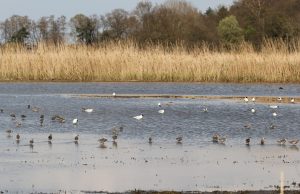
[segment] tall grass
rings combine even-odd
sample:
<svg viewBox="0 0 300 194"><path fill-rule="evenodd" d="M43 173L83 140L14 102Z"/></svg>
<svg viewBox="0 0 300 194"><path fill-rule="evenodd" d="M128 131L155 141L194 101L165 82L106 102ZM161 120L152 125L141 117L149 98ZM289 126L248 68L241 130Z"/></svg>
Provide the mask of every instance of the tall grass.
<svg viewBox="0 0 300 194"><path fill-rule="evenodd" d="M230 51L211 49L204 45L189 51L178 45L170 49L157 45L148 46L144 49L140 49L134 42L127 42L107 43L102 46L94 47L89 47L82 45L67 45L53 46L44 44L40 44L31 50L15 45L8 45L0 47L0 81L113 81L136 81L191 82L242 82L246 83L259 82L275 82L296 83L300 83L300 43L296 43L292 45L292 49L283 42L279 41L266 41L260 52L256 52L251 46L245 43L238 48Z"/></svg>

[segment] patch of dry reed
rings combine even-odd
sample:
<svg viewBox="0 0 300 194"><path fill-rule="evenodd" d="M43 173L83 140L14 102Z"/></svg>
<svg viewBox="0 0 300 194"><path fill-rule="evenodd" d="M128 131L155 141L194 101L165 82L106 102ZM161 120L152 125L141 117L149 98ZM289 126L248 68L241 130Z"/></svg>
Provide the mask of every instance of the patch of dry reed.
<svg viewBox="0 0 300 194"><path fill-rule="evenodd" d="M102 46L96 47L89 47L82 45L67 45L55 46L40 44L35 48L30 50L14 45L2 46L0 49L0 81L7 81L98 81L145 81L180 82L273 82L300 83L300 56L299 43L293 45L292 53L283 42L266 41L261 52L256 52L250 45L246 44L242 45L239 49L231 52L225 51L213 51L205 46L200 47L188 52L179 45L170 50L166 50L163 46L149 46L145 49L139 49L137 45L132 42L120 43L108 43Z"/></svg>

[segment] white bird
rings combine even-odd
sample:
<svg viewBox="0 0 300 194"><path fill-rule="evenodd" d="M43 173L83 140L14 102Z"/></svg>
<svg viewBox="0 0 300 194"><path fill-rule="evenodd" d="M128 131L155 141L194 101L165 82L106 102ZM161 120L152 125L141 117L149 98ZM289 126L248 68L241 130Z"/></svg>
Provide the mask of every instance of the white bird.
<svg viewBox="0 0 300 194"><path fill-rule="evenodd" d="M92 113L93 111L93 109L89 108L82 108L83 111L88 113Z"/></svg>
<svg viewBox="0 0 300 194"><path fill-rule="evenodd" d="M115 97L116 95L115 91L114 93L113 91L112 96Z"/></svg>
<svg viewBox="0 0 300 194"><path fill-rule="evenodd" d="M253 108L251 108L251 112L254 113L257 111Z"/></svg>
<svg viewBox="0 0 300 194"><path fill-rule="evenodd" d="M295 103L295 99L293 97L290 101L291 103Z"/></svg>
<svg viewBox="0 0 300 194"><path fill-rule="evenodd" d="M203 108L203 112L208 112L208 110L205 106L205 108Z"/></svg>
<svg viewBox="0 0 300 194"><path fill-rule="evenodd" d="M278 113L274 112L271 114L275 117L278 115L276 114Z"/></svg>
<svg viewBox="0 0 300 194"><path fill-rule="evenodd" d="M270 105L271 110L272 109L276 109L280 107L277 105Z"/></svg>
<svg viewBox="0 0 300 194"><path fill-rule="evenodd" d="M142 113L141 115L139 115L132 118L139 120L143 119L143 115L144 116Z"/></svg>
<svg viewBox="0 0 300 194"><path fill-rule="evenodd" d="M159 101L158 106L161 107L161 103Z"/></svg>
<svg viewBox="0 0 300 194"><path fill-rule="evenodd" d="M256 100L254 96L252 99L252 102L255 102Z"/></svg>
<svg viewBox="0 0 300 194"><path fill-rule="evenodd" d="M164 112L164 109L160 110L159 109L158 113L163 114L164 114L165 110Z"/></svg>
<svg viewBox="0 0 300 194"><path fill-rule="evenodd" d="M277 99L280 103L282 101L282 97L278 97Z"/></svg>
<svg viewBox="0 0 300 194"><path fill-rule="evenodd" d="M245 101L246 103L249 101L248 97L245 97L244 99L244 103Z"/></svg>
<svg viewBox="0 0 300 194"><path fill-rule="evenodd" d="M77 125L78 123L78 119L76 118L74 119L73 120L73 125Z"/></svg>

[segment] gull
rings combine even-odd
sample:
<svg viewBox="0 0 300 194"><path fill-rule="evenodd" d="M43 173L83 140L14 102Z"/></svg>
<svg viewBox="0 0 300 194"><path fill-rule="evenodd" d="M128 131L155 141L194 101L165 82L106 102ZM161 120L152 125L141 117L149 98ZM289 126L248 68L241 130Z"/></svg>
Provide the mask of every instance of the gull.
<svg viewBox="0 0 300 194"><path fill-rule="evenodd" d="M114 93L113 91L112 96L115 97L116 95L115 91Z"/></svg>
<svg viewBox="0 0 300 194"><path fill-rule="evenodd" d="M244 99L244 103L245 101L246 103L249 101L248 97L245 97Z"/></svg>
<svg viewBox="0 0 300 194"><path fill-rule="evenodd" d="M92 113L93 111L93 109L89 108L82 108L82 111L89 113Z"/></svg>
<svg viewBox="0 0 300 194"><path fill-rule="evenodd" d="M148 142L150 144L152 144L152 137L149 137Z"/></svg>
<svg viewBox="0 0 300 194"><path fill-rule="evenodd" d="M289 143L293 145L297 145L299 143L299 139L295 140L290 140Z"/></svg>
<svg viewBox="0 0 300 194"><path fill-rule="evenodd" d="M52 140L52 134L49 134L48 138L48 142L51 142Z"/></svg>
<svg viewBox="0 0 300 194"><path fill-rule="evenodd" d="M295 103L295 99L293 97L290 101L291 103Z"/></svg>
<svg viewBox="0 0 300 194"><path fill-rule="evenodd" d="M203 107L203 112L207 113L208 111L207 107L205 107L204 109Z"/></svg>
<svg viewBox="0 0 300 194"><path fill-rule="evenodd" d="M280 107L277 105L270 105L271 110L272 109L276 109Z"/></svg>
<svg viewBox="0 0 300 194"><path fill-rule="evenodd" d="M163 114L164 114L165 110L164 112L164 109L160 110L159 109L158 113Z"/></svg>
<svg viewBox="0 0 300 194"><path fill-rule="evenodd" d="M74 124L72 125L77 125L78 123L78 119L76 117L75 119L73 119L72 123Z"/></svg>
<svg viewBox="0 0 300 194"><path fill-rule="evenodd" d="M272 113L273 117L276 117L278 115L276 114L278 113L274 112Z"/></svg>
<svg viewBox="0 0 300 194"><path fill-rule="evenodd" d="M252 102L255 102L256 100L254 96L252 99Z"/></svg>
<svg viewBox="0 0 300 194"><path fill-rule="evenodd" d="M261 145L264 145L265 143L265 138L263 137L260 142Z"/></svg>
<svg viewBox="0 0 300 194"><path fill-rule="evenodd" d="M251 108L251 112L254 113L257 111L253 108Z"/></svg>
<svg viewBox="0 0 300 194"><path fill-rule="evenodd" d="M181 137L183 136L180 136L176 138L178 144L179 143L180 144L181 143L183 138Z"/></svg>
<svg viewBox="0 0 300 194"><path fill-rule="evenodd" d="M159 101L158 106L161 107L161 103Z"/></svg>
<svg viewBox="0 0 300 194"><path fill-rule="evenodd" d="M97 141L101 143L99 144L103 144L108 140L106 138L101 138Z"/></svg>
<svg viewBox="0 0 300 194"><path fill-rule="evenodd" d="M144 116L142 113L141 115L139 115L132 118L139 120L143 119L143 115Z"/></svg>
<svg viewBox="0 0 300 194"><path fill-rule="evenodd" d="M250 146L248 145L250 145L250 141L251 137L247 138L245 141L246 145Z"/></svg>
<svg viewBox="0 0 300 194"><path fill-rule="evenodd" d="M218 134L214 134L212 137L212 142L217 143L219 142L220 135Z"/></svg>
<svg viewBox="0 0 300 194"><path fill-rule="evenodd" d="M284 145L285 144L287 140L284 138L283 139L277 140L277 143L281 145Z"/></svg>

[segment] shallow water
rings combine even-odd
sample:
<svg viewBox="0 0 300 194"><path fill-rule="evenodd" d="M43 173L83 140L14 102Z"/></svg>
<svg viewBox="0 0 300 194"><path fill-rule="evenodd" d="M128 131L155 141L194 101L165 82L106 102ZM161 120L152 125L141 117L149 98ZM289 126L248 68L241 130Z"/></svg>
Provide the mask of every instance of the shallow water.
<svg viewBox="0 0 300 194"><path fill-rule="evenodd" d="M87 94L91 93L108 94L115 92L119 94L173 94L216 95L225 96L229 95L254 96L300 96L300 85L284 85L282 90L278 90L279 85L199 84L184 84L104 83L73 84L60 83L52 84L42 83L11 84L1 83L0 88L0 107L5 113L0 113L0 184L0 190L11 192L29 192L33 191L54 192L59 190L76 191L88 190L123 191L137 189L149 190L206 191L212 190L265 189L275 189L269 185L280 185L280 172L285 174L285 184L289 185L300 180L300 160L298 146L278 146L275 141L280 138L299 139L300 121L300 104L280 104L277 117L273 117L268 104L245 103L238 101L216 99L212 100L196 99L158 99L81 98L69 94ZM124 130L119 134L117 146L111 143L111 129L116 126L124 126ZM227 137L226 145L212 144L211 137L215 132ZM63 124L51 121L51 116L56 114L64 116L67 122ZM100 148L97 140L100 136L108 138L107 148ZM9 115L14 112L22 126L17 128ZM89 114L81 111L81 107L92 107L95 111ZM27 104L41 108L40 112L33 112L27 108ZM252 137L252 145L248 147L244 145L245 137ZM13 137L8 137L4 131L9 128L14 129ZM46 139L49 133L53 133L53 142L50 146ZM74 134L80 134L79 144L75 145L73 141ZM260 137L266 137L266 146L258 145ZM183 136L183 143L179 146L174 139L179 136ZM21 142L17 144L14 137L16 133L21 133ZM131 118L142 113L146 116L140 121ZM165 114L159 114L158 102L162 103ZM39 118L41 114L45 115L44 125L40 127ZM32 137L35 141L33 149L27 144ZM80 123L73 127L72 118L78 118ZM154 143L150 146L147 142L151 135ZM250 110L253 106L258 111L253 115ZM24 121L20 117L21 113L27 116ZM205 106L209 109L207 113L202 111ZM244 125L252 125L248 130ZM277 127L270 129L271 124Z"/></svg>

